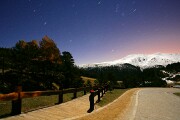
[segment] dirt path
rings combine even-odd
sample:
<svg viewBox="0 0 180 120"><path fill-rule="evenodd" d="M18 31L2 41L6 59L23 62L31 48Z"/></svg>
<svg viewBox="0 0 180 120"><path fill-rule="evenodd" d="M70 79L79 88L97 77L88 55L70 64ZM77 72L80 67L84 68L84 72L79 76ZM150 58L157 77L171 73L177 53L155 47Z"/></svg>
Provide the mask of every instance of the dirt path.
<svg viewBox="0 0 180 120"><path fill-rule="evenodd" d="M111 103L104 107L100 108L96 110L90 114L86 114L86 115L75 119L78 120L111 120L113 119L124 120L124 115L128 107L129 107L132 100L133 95L135 95L135 93L140 89L137 88L129 90L126 92L116 100L112 103Z"/></svg>
<svg viewBox="0 0 180 120"><path fill-rule="evenodd" d="M19 115L6 118L2 118L5 120L56 120L69 119L75 116L79 116L87 113L87 112L89 108L89 95L91 94L88 94L84 96L70 101L65 103L59 104L61 105L56 105L54 106L41 109L26 113L23 113ZM99 108L96 105L95 109ZM95 97L95 100L97 100L97 97Z"/></svg>

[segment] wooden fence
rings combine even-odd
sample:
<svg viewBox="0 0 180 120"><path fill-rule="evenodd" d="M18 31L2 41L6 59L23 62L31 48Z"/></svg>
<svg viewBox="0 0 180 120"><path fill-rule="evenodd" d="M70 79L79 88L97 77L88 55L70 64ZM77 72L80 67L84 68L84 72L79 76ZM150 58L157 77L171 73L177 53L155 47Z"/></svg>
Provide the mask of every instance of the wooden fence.
<svg viewBox="0 0 180 120"><path fill-rule="evenodd" d="M0 101L12 101L12 106L11 113L12 115L16 115L21 114L22 100L24 98L31 98L41 96L58 95L58 102L57 104L63 103L63 94L72 93L73 93L73 98L76 98L77 96L77 92L82 91L84 91L84 95L86 95L87 91L91 91L89 92L91 93L89 99L90 103L90 107L89 111L93 111L94 109L94 104L92 104L92 100L94 103L94 98L97 94L98 96L98 101L100 101L100 92L102 92L102 97L106 90L107 92L107 86L103 87L100 88L96 86L92 87L85 87L77 88L65 89L54 91L38 91L26 92L22 92L22 87L20 86L18 86L15 91L15 92L7 94L0 94Z"/></svg>
<svg viewBox="0 0 180 120"><path fill-rule="evenodd" d="M104 86L100 88L99 88L96 90L90 90L90 94L89 99L90 103L90 107L88 111L88 113L92 112L94 109L94 103L95 105L94 97L97 96L98 96L98 101L97 99L96 103L100 102L101 98L101 96L102 98L105 93L106 91L107 93L108 87L109 86Z"/></svg>

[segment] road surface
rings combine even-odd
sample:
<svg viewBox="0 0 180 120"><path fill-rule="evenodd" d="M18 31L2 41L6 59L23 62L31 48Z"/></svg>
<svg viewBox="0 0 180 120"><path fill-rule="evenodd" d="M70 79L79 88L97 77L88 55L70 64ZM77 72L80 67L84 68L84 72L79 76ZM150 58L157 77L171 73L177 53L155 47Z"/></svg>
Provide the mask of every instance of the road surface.
<svg viewBox="0 0 180 120"><path fill-rule="evenodd" d="M180 97L173 94L173 93L178 92L180 92L180 89L174 88L145 88L140 90L139 90L133 98L131 105L131 106L127 112L127 113L124 118L124 120L180 120Z"/></svg>

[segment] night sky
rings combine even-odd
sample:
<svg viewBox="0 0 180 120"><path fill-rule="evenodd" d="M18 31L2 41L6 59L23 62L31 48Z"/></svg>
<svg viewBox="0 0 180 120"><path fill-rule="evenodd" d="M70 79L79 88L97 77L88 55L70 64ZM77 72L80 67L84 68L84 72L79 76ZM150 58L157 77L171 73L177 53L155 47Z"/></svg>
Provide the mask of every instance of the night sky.
<svg viewBox="0 0 180 120"><path fill-rule="evenodd" d="M180 53L180 0L0 0L0 47L12 47L20 40L30 41L33 40L41 40L43 36L47 35L54 40L61 52L65 51L69 51L74 58L77 65L109 61L119 59L130 54L148 54L160 52L163 53Z"/></svg>

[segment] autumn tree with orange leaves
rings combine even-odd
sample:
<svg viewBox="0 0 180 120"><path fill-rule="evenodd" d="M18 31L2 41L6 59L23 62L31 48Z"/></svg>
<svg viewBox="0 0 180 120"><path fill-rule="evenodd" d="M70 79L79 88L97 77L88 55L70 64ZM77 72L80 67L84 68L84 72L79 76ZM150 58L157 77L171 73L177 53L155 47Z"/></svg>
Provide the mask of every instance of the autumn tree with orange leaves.
<svg viewBox="0 0 180 120"><path fill-rule="evenodd" d="M21 84L26 83L26 85L30 85L32 83L36 83L42 86L46 89L51 89L52 85L51 87L52 82L56 81L58 83L62 83L58 81L60 81L64 78L61 71L62 67L61 66L62 63L60 51L54 41L47 36L44 36L41 41L37 42L36 40L33 40L29 42L25 42L24 40L20 40L20 41L16 43L15 47L13 47L13 52L12 59L13 57L12 71L17 74L13 74L17 76L14 78L18 78L18 80L15 80L17 84ZM28 86L30 87L28 88L33 87L33 86ZM38 86L39 85L34 85L34 86Z"/></svg>
<svg viewBox="0 0 180 120"><path fill-rule="evenodd" d="M60 56L61 56L59 49L58 50L57 46L52 39L51 39L47 36L46 36L42 38L42 41L40 41L40 47L41 55L43 55L39 57L42 57L39 59L43 60L47 60L52 62L55 63L61 64L61 60Z"/></svg>
<svg viewBox="0 0 180 120"><path fill-rule="evenodd" d="M14 47L10 50L10 53L6 59L7 59L11 62L8 63L9 66L7 71L3 74L3 78L6 83L11 86L8 88L13 88L13 87L18 85L22 85L24 91L43 90L55 89L53 85L62 87L66 88L73 87L79 87L83 86L83 82L80 76L78 69L79 68L74 65L74 60L71 54L72 53L70 53L66 51L61 53L57 46L53 40L47 36L44 36L41 41L33 40L29 42L26 42L23 40L18 41ZM9 49L2 49L6 51ZM2 60L3 62L4 57L0 57L3 58ZM1 55L1 50L0 53Z"/></svg>

